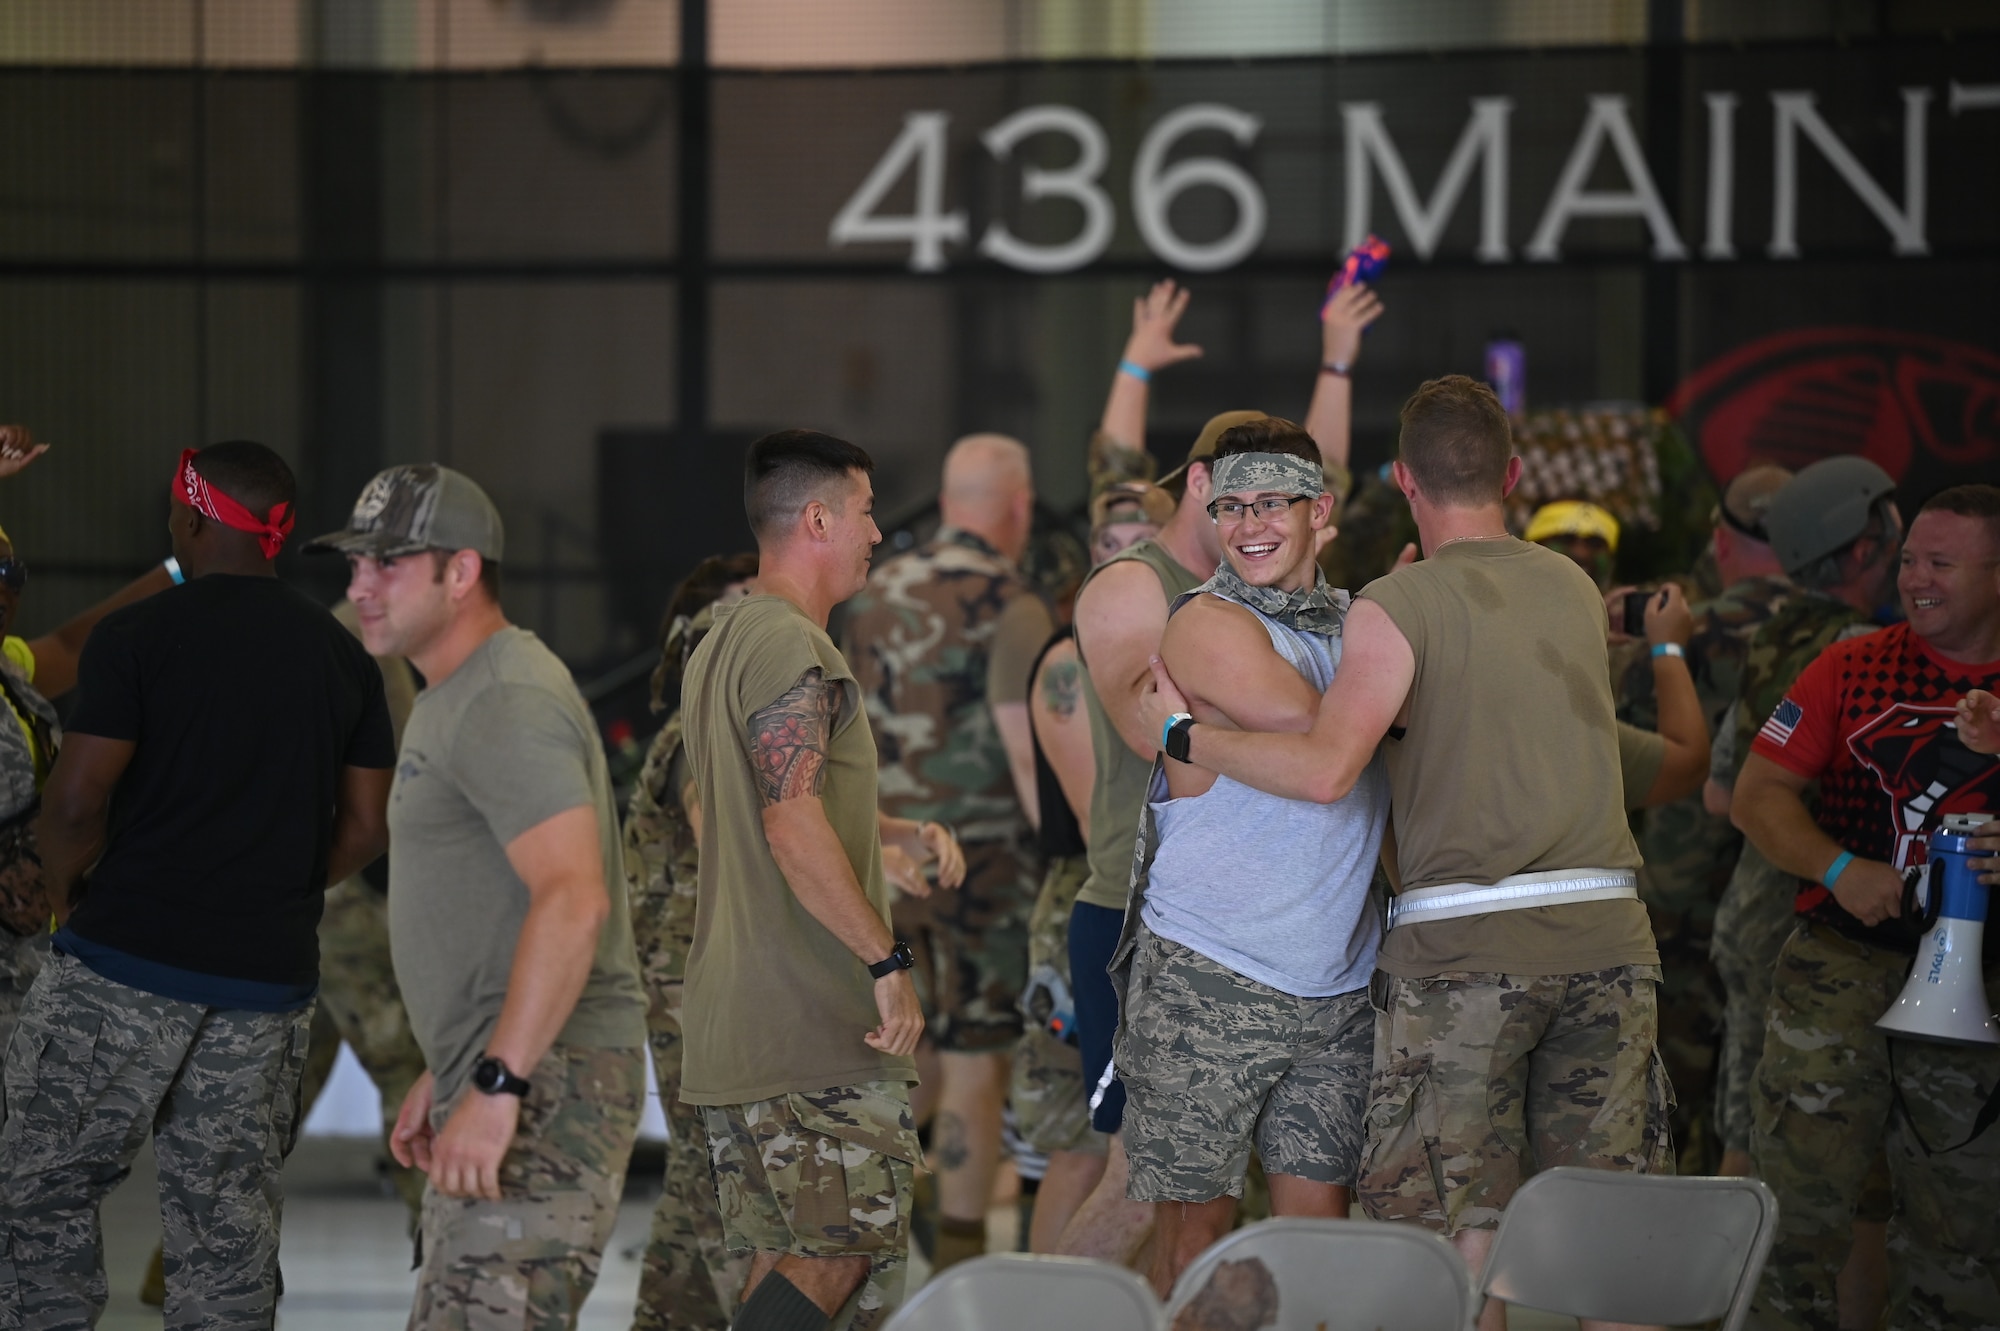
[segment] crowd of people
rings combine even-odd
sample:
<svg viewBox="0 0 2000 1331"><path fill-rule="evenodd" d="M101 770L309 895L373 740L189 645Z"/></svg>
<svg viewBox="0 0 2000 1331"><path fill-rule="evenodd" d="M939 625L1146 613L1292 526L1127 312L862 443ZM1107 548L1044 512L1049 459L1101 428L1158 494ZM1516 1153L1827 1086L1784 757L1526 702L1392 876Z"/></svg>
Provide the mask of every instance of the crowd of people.
<svg viewBox="0 0 2000 1331"><path fill-rule="evenodd" d="M757 550L703 560L666 607L652 697L662 721L622 818L594 719L562 661L502 609L503 522L474 479L438 464L392 466L363 489L345 527L304 547L347 560L347 598L329 610L276 577L298 495L284 460L249 441L184 452L170 477L172 559L45 636L13 637L27 565L0 533L0 679L13 721L0 727L1 1326L89 1327L107 1300L97 1211L152 1138L165 1240L146 1281L169 1326L269 1327L280 1291L281 1165L343 1039L375 1080L421 1269L411 1327L573 1326L603 1262L652 1074L670 1127L635 1329L880 1327L903 1300L913 1244L937 1271L985 1252L998 1180L1022 1179L1022 1247L1134 1266L1165 1296L1200 1252L1246 1218L1361 1214L1446 1235L1476 1273L1515 1190L1543 1168L1758 1174L1781 1207L1754 1314L1768 1328L2000 1326L2000 1051L1891 1037L1874 1025L1902 987L1924 926L1914 880L1943 816L2000 812L2000 486L1958 483L1903 511L1887 473L1856 456L1742 472L1718 496L1709 543L1685 571L1640 587L1616 586L1619 519L1582 497L1544 505L1517 536L1505 503L1522 475L1509 418L1487 385L1445 374L1409 396L1383 483L1415 541L1362 554L1347 544L1352 376L1382 301L1362 284L1329 299L1304 422L1246 409L1216 414L1164 477L1145 448L1151 379L1201 352L1176 340L1189 293L1166 281L1140 296L1087 462L1089 534L1077 567L1035 558L1035 474L1020 441L975 433L944 454L933 534L880 560L869 453L823 432L788 429L750 446L742 496ZM26 429L0 426L0 481L42 454ZM2000 885L2000 833L1973 836L1979 881Z"/></svg>

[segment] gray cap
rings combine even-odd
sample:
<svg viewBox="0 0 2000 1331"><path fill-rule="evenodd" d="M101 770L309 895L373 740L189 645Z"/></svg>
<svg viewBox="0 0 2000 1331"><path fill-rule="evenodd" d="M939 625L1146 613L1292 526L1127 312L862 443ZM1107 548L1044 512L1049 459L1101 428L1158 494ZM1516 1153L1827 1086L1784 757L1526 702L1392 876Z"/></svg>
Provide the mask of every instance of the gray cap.
<svg viewBox="0 0 2000 1331"><path fill-rule="evenodd" d="M1895 482L1878 464L1859 456L1841 456L1820 460L1800 470L1775 496L1763 518L1773 552L1787 574L1796 573L1814 561L1847 546L1865 531L1873 503L1894 490Z"/></svg>
<svg viewBox="0 0 2000 1331"><path fill-rule="evenodd" d="M464 474L434 463L394 466L377 474L363 490L344 529L317 538L303 548L308 553L330 550L382 559L429 549L472 550L496 564L503 559L504 533L499 513L481 487Z"/></svg>

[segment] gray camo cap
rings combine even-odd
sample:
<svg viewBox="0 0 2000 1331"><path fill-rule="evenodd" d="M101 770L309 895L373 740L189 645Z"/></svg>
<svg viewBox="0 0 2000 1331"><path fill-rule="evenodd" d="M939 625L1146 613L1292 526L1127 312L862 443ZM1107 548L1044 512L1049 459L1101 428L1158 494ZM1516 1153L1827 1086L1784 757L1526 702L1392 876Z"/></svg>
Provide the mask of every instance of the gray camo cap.
<svg viewBox="0 0 2000 1331"><path fill-rule="evenodd" d="M409 464L384 469L369 482L356 502L346 527L313 540L303 548L308 553L332 551L385 559L429 549L472 550L496 564L503 560L504 532L500 514L480 486L462 473L437 464Z"/></svg>

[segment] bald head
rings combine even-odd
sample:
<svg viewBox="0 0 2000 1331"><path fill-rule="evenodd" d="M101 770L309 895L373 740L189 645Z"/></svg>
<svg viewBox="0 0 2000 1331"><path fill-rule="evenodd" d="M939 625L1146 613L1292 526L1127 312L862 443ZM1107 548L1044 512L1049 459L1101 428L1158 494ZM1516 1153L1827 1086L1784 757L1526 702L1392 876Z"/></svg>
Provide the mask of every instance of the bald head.
<svg viewBox="0 0 2000 1331"><path fill-rule="evenodd" d="M940 515L945 523L978 534L1010 558L1018 558L1025 547L1033 506L1033 483L1029 450L1019 441L1003 434L985 433L963 436L946 452L939 496Z"/></svg>

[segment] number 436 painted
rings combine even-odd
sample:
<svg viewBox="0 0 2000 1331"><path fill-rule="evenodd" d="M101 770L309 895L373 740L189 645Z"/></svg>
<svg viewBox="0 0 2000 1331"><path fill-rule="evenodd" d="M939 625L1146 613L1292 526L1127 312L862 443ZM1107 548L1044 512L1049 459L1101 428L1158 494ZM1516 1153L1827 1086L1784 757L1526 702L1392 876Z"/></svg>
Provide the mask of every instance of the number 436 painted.
<svg viewBox="0 0 2000 1331"><path fill-rule="evenodd" d="M1236 163L1216 157L1189 157L1167 166L1167 156L1179 138L1196 131L1219 130L1248 148L1262 125L1253 114L1220 104L1192 104L1165 115L1145 136L1134 163L1131 192L1135 221L1146 244L1161 259L1186 271L1216 271L1235 265L1252 252L1265 236L1267 204L1258 183ZM1099 181L1109 153L1105 131L1093 117L1073 107L1047 104L1024 108L987 129L980 139L993 158L1004 163L1022 140L1044 133L1067 134L1079 148L1074 162L1063 168L1022 167L1021 188L1025 200L1064 199L1081 208L1082 226L1072 238L1059 244L1032 244L1012 234L1002 220L991 221L980 240L978 252L1010 267L1039 274L1073 271L1094 262L1110 244L1115 228L1115 208ZM832 221L828 240L836 248L855 243L898 242L910 245L909 266L916 272L936 272L945 268L945 244L964 244L969 230L965 211L944 212L947 112L915 111L906 114L902 131ZM1235 225L1224 237L1203 243L1187 242L1171 228L1168 211L1179 194L1202 185L1222 189L1235 203ZM875 211L898 180L914 169L914 211L886 216Z"/></svg>

